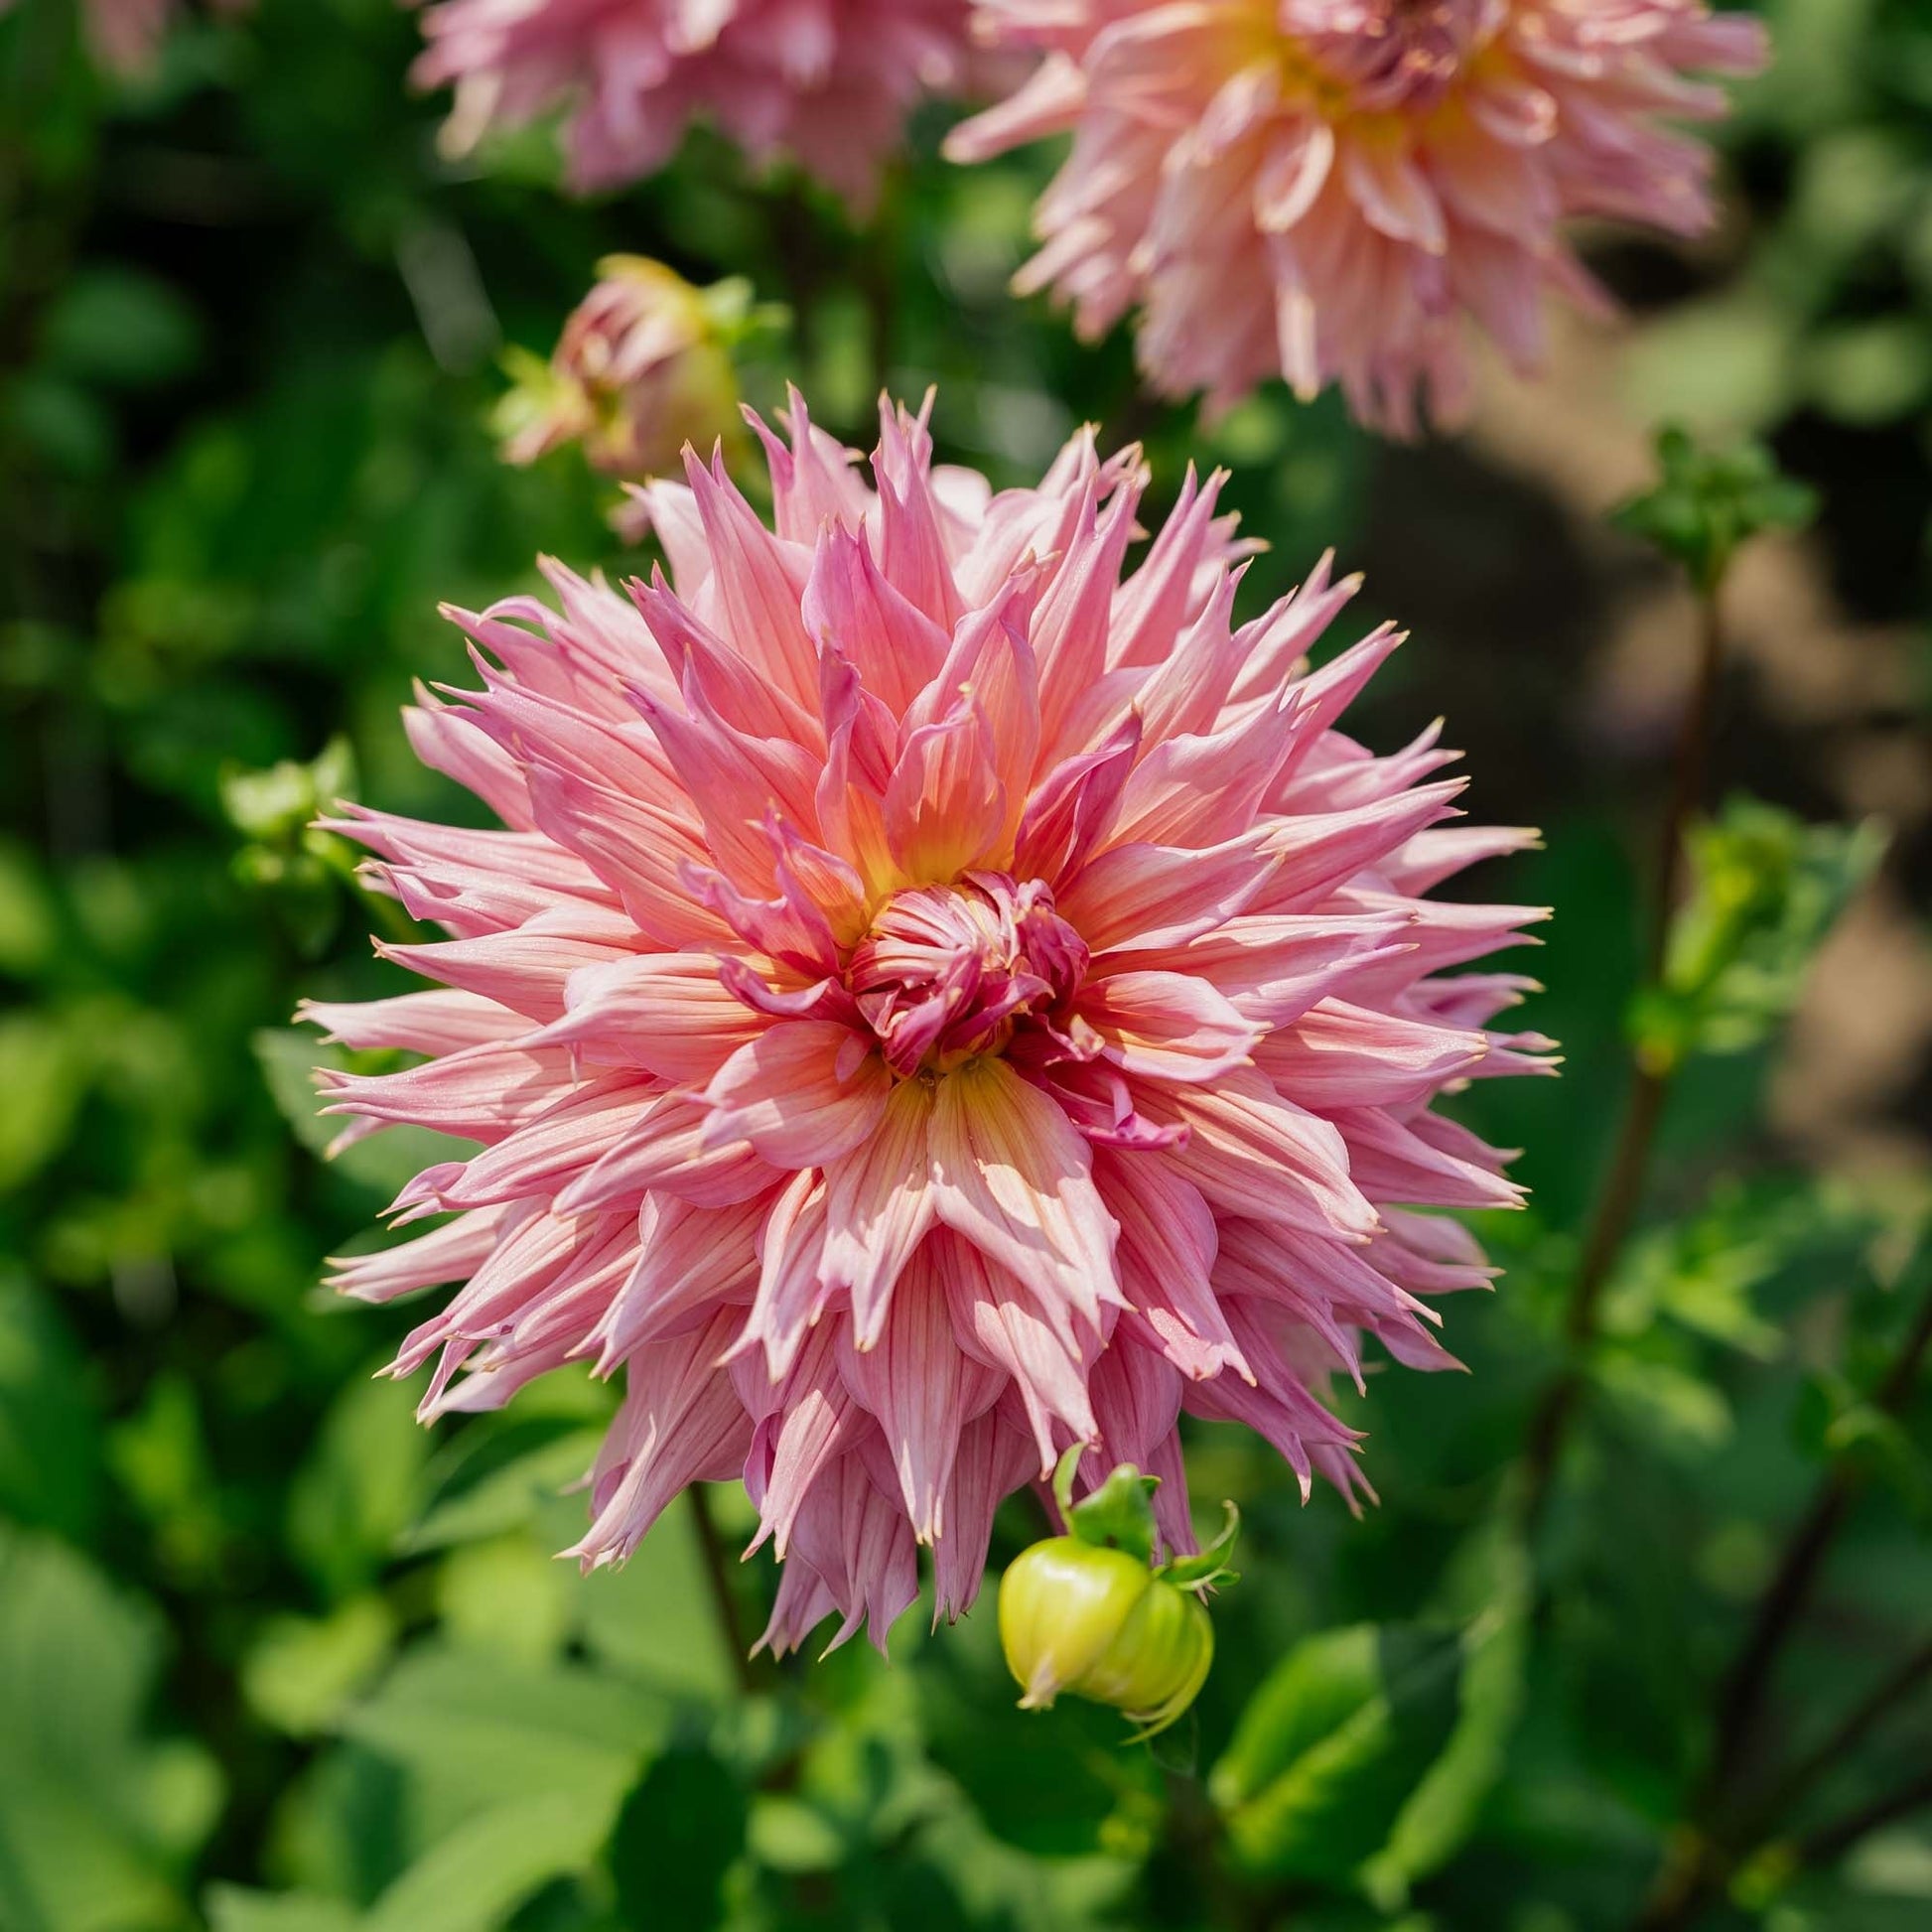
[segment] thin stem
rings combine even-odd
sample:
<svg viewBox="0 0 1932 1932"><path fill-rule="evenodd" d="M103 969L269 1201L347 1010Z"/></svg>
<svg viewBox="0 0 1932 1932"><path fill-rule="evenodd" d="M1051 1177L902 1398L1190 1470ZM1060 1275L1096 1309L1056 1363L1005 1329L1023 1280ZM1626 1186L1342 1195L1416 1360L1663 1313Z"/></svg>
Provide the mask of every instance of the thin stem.
<svg viewBox="0 0 1932 1932"><path fill-rule="evenodd" d="M1653 1146L1670 1088L1672 1069L1633 1051L1629 1091L1620 1128L1587 1233L1565 1317L1568 1364L1546 1393L1530 1425L1525 1455L1524 1522L1532 1530L1542 1518L1567 1436L1587 1387L1583 1361L1597 1332L1601 1298L1641 1206ZM1662 980L1673 914L1682 883L1684 830L1703 800L1724 658L1724 636L1718 588L1710 587L1698 599L1698 661L1692 691L1679 724L1646 919L1645 984L1654 985Z"/></svg>
<svg viewBox="0 0 1932 1932"><path fill-rule="evenodd" d="M758 1676L744 1631L723 1540L715 1519L705 1485L694 1481L687 1486L700 1549L721 1633L732 1658L741 1691L749 1694L759 1688Z"/></svg>
<svg viewBox="0 0 1932 1932"><path fill-rule="evenodd" d="M1761 1598L1750 1631L1720 1695L1712 1754L1690 1809L1691 1828L1680 1852L1669 1861L1637 1924L1638 1932L1682 1932L1735 1862L1729 1838L1748 1839L1755 1833L1721 1834L1713 1827L1725 1817L1732 1779L1757 1736L1779 1656L1799 1622L1829 1550L1862 1485L1862 1474L1842 1462L1827 1473L1791 1533L1772 1580ZM1920 1248L1920 1265L1928 1279L1912 1324L1873 1396L1873 1405L1882 1415L1897 1415L1910 1399L1932 1346L1932 1245ZM1861 1723L1853 1732L1853 1742L1870 1726Z"/></svg>
<svg viewBox="0 0 1932 1932"><path fill-rule="evenodd" d="M1645 960L1647 978L1653 985L1662 979L1673 915L1680 889L1684 858L1684 833L1690 818L1703 802L1725 652L1719 587L1712 587L1698 598L1698 659L1691 695L1680 720L1672 767L1672 786L1660 828Z"/></svg>
<svg viewBox="0 0 1932 1932"><path fill-rule="evenodd" d="M1918 1775L1905 1786L1806 1836L1798 1845L1798 1858L1803 1864L1813 1866L1828 1864L1844 1855L1853 1845L1882 1827L1932 1804L1932 1769Z"/></svg>
<svg viewBox="0 0 1932 1932"><path fill-rule="evenodd" d="M1860 1486L1860 1474L1844 1462L1829 1470L1793 1531L1772 1582L1762 1597L1747 1642L1732 1669L1719 1704L1716 1739L1706 1793L1715 1802L1753 1740L1777 1658L1810 1595L1820 1568ZM1881 1414L1896 1415L1909 1398L1932 1343L1932 1284L1928 1284L1923 1304L1872 1400Z"/></svg>
<svg viewBox="0 0 1932 1932"><path fill-rule="evenodd" d="M1928 1639L1875 1685L1869 1693L1819 1743L1775 1783L1752 1813L1755 1836L1788 1813L1817 1780L1846 1759L1864 1737L1910 1698L1932 1675L1932 1639Z"/></svg>

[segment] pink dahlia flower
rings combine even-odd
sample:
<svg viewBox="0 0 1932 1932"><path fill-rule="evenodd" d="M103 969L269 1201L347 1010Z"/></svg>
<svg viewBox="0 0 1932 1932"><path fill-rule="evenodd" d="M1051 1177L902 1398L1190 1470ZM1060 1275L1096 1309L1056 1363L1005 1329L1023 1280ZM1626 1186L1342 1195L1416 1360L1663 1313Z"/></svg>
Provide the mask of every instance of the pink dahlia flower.
<svg viewBox="0 0 1932 1932"><path fill-rule="evenodd" d="M793 1646L829 1611L883 1633L917 1592L916 1546L930 1544L941 1612L974 1600L996 1504L1081 1441L1095 1475L1126 1459L1160 1473L1163 1536L1191 1549L1176 1420L1181 1411L1249 1424L1310 1477L1356 1491L1355 1437L1319 1398L1335 1372L1361 1381L1367 1339L1412 1367L1447 1365L1426 1297L1489 1275L1462 1228L1419 1209L1512 1205L1501 1155L1430 1108L1446 1087L1542 1066L1542 1038L1486 1030L1526 981L1447 971L1510 943L1533 909L1427 898L1433 884L1526 835L1455 827L1436 734L1379 758L1336 729L1338 715L1399 640L1386 625L1312 672L1305 655L1357 588L1319 564L1297 593L1245 624L1232 617L1243 547L1195 478L1131 575L1145 474L1133 449L1102 462L1083 432L1036 486L993 494L978 476L932 468L925 418L886 412L870 486L792 398L788 445L765 430L776 530L766 528L716 463L645 490L673 572L616 590L545 565L558 608L528 597L465 615L483 689L422 698L406 722L418 755L485 800L505 829L459 830L354 808L335 825L372 850L372 880L451 937L378 950L443 989L306 1012L345 1045L424 1053L404 1071L324 1076L358 1127L411 1121L482 1143L403 1189L400 1219L453 1216L407 1244L340 1263L337 1286L368 1302L465 1282L405 1342L395 1372L435 1362L422 1413L495 1409L529 1380L575 1360L624 1374L625 1397L592 1476L585 1565L624 1558L684 1484L742 1475L784 1568L766 1642Z"/></svg>
<svg viewBox="0 0 1932 1932"><path fill-rule="evenodd" d="M153 68L170 25L183 9L179 0L82 0L81 17L89 55L100 68L119 75L135 78ZM212 11L230 16L251 10L254 0L210 0ZM0 16L11 10L17 0L0 0Z"/></svg>
<svg viewBox="0 0 1932 1932"><path fill-rule="evenodd" d="M968 0L435 0L422 17L427 46L415 72L425 86L456 85L456 103L447 138L460 152L495 124L519 124L560 103L568 104L567 146L571 180L582 190L602 189L645 176L668 161L693 117L709 117L759 160L786 152L857 205L868 201L880 161L897 145L908 110L923 93L954 87L962 71Z"/></svg>
<svg viewBox="0 0 1932 1932"><path fill-rule="evenodd" d="M1605 300L1562 235L1570 217L1606 216L1693 235L1713 220L1710 150L1659 122L1721 118L1726 96L1690 73L1750 73L1766 57L1760 23L1687 0L978 0L978 27L993 44L1045 56L1012 99L955 130L948 153L969 161L1069 129L1073 151L1036 210L1043 247L1018 278L1023 293L1049 287L1072 305L1081 334L1098 337L1138 304L1140 361L1161 390L1226 406L1278 370L1306 400L1337 381L1360 420L1411 435L1423 414L1450 423L1468 406L1465 317L1489 335L1519 371L1534 371L1542 352L1541 295L1546 284L1589 305Z"/></svg>

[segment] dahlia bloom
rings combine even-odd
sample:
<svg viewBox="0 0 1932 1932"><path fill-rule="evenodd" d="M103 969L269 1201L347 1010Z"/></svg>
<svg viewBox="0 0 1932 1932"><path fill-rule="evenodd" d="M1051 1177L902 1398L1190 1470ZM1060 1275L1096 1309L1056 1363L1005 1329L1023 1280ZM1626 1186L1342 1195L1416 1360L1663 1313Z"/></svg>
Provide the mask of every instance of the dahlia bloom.
<svg viewBox="0 0 1932 1932"><path fill-rule="evenodd" d="M81 21L90 57L102 69L126 77L139 76L153 68L170 24L181 10L180 0L81 0ZM210 0L214 12L231 15L249 10L254 0ZM0 0L0 16L11 9L16 0Z"/></svg>
<svg viewBox="0 0 1932 1932"><path fill-rule="evenodd" d="M499 411L504 461L526 465L566 443L579 442L593 467L612 476L637 478L666 467L684 445L737 431L738 386L728 342L750 312L750 288L740 279L699 290L660 262L620 254L599 262L597 283L568 319L551 360L514 363L519 379Z"/></svg>
<svg viewBox="0 0 1932 1932"><path fill-rule="evenodd" d="M568 106L566 145L571 180L582 191L612 187L650 174L669 160L691 119L706 115L759 161L784 151L857 205L869 200L880 161L897 145L908 110L923 93L951 88L961 76L968 0L436 0L422 15L427 44L415 75L426 87L454 83L457 101L445 138L460 153L493 125L518 125L562 102Z"/></svg>
<svg viewBox="0 0 1932 1932"><path fill-rule="evenodd" d="M1093 1480L1127 1459L1164 1476L1158 1523L1171 1549L1192 1549L1176 1420L1181 1411L1251 1425L1295 1467L1356 1492L1355 1436L1319 1398L1333 1373L1362 1380L1366 1340L1415 1368L1447 1366L1426 1298L1489 1276L1465 1231L1418 1208L1512 1205L1501 1155L1430 1109L1435 1094L1474 1076L1540 1069L1544 1039L1486 1029L1528 982L1445 971L1511 943L1534 909L1427 898L1433 884L1528 835L1455 828L1435 732L1379 758L1337 730L1338 715L1399 640L1386 625L1312 672L1305 654L1356 590L1321 561L1297 593L1245 624L1232 617L1244 546L1193 475L1136 570L1124 575L1147 476L1134 449L1102 461L1083 432L1036 486L994 494L977 475L933 468L925 417L885 410L870 485L792 397L786 443L754 419L769 461L775 527L767 530L716 462L644 490L672 570L616 590L545 564L556 607L527 596L455 619L473 639L481 690L420 695L406 725L419 756L481 796L504 829L461 830L349 807L332 825L370 849L370 879L450 937L377 950L441 988L305 1012L345 1045L426 1054L404 1071L322 1076L355 1129L411 1121L482 1143L402 1190L399 1219L453 1216L403 1245L338 1263L336 1286L366 1302L466 1283L405 1341L394 1372L434 1362L422 1414L487 1410L566 1362L624 1372L625 1396L591 1477L586 1567L625 1558L684 1484L742 1475L784 1569L765 1642L793 1646L828 1612L883 1633L917 1592L916 1546L930 1545L941 1613L972 1603L997 1502L1081 1441Z"/></svg>
<svg viewBox="0 0 1932 1932"><path fill-rule="evenodd" d="M1561 233L1569 218L1599 215L1694 235L1713 220L1710 150L1658 121L1721 118L1726 96L1691 72L1745 74L1763 65L1767 45L1759 22L1687 0L1075 0L1044 8L1028 0L978 0L977 28L993 45L1044 55L1017 94L954 131L947 152L968 161L1069 129L1073 151L1035 212L1043 247L1017 279L1023 293L1049 288L1072 306L1080 333L1096 338L1138 304L1140 360L1149 379L1170 395L1206 391L1211 407L1225 407L1278 370L1305 400L1338 381L1358 419L1396 434L1413 434L1423 414L1448 424L1467 411L1466 323L1488 334L1519 372L1534 372L1544 351L1540 297L1546 284L1588 306L1606 301Z"/></svg>

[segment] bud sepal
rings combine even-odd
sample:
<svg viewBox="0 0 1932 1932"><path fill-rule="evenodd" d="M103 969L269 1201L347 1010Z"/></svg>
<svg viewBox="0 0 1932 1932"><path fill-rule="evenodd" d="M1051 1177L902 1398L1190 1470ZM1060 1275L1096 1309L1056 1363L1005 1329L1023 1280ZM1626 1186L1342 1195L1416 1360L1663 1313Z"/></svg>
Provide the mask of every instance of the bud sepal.
<svg viewBox="0 0 1932 1932"><path fill-rule="evenodd" d="M1062 1691L1119 1709L1140 1727L1136 1740L1162 1732L1190 1707L1211 1668L1214 1644L1203 1592L1235 1578L1224 1562L1238 1529L1238 1514L1229 1503L1225 1528L1205 1552L1155 1565L1158 1537L1151 1499L1160 1479L1121 1464L1086 1497L1075 1503L1070 1490L1080 1451L1075 1445L1055 1470L1054 1495L1069 1533L1031 1546L1008 1570L999 1587L998 1617L1007 1664L1023 1690L1022 1709L1047 1709Z"/></svg>

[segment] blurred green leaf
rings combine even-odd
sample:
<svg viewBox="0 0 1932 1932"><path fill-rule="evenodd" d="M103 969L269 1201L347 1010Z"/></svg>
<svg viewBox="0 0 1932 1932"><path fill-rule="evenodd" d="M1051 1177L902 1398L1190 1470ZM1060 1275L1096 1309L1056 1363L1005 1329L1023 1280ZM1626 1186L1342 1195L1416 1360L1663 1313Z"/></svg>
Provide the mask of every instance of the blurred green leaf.
<svg viewBox="0 0 1932 1932"><path fill-rule="evenodd" d="M410 1554L446 1548L531 1524L543 1506L580 1479L592 1464L603 1438L603 1428L578 1426L570 1418L514 1423L518 1441L535 1440L536 1446L478 1468L475 1457L466 1457L433 1495L419 1518L404 1532L398 1547Z"/></svg>
<svg viewBox="0 0 1932 1932"><path fill-rule="evenodd" d="M1714 594L1738 546L1763 530L1800 528L1817 513L1816 491L1782 474L1768 448L1751 441L1721 449L1703 449L1685 429L1674 425L1659 431L1655 446L1662 479L1654 488L1623 503L1612 517L1621 529L1646 541L1680 564L1704 594Z"/></svg>
<svg viewBox="0 0 1932 1932"><path fill-rule="evenodd" d="M1244 1709L1232 1740L1210 1775L1209 1789L1225 1821L1231 1853L1244 1869L1260 1875L1342 1881L1387 1844L1405 1808L1453 1733L1457 1714L1462 1648L1455 1632L1365 1624L1307 1637L1271 1674Z"/></svg>
<svg viewBox="0 0 1932 1932"><path fill-rule="evenodd" d="M509 1789L578 1796L591 1811L603 1806L605 1826L645 1763L661 1749L669 1733L668 1706L661 1698L613 1674L572 1666L532 1667L432 1645L406 1655L376 1692L345 1713L341 1731L419 1776L431 1778L482 1804Z"/></svg>
<svg viewBox="0 0 1932 1932"><path fill-rule="evenodd" d="M86 1089L89 1066L82 1042L60 1018L37 1011L0 1016L0 1092L7 1094L6 1105L0 1109L0 1194L10 1191L32 1178L63 1147Z"/></svg>
<svg viewBox="0 0 1932 1932"><path fill-rule="evenodd" d="M98 1420L90 1397L86 1367L55 1303L23 1276L0 1266L0 1510L19 1524L48 1528L78 1541L94 1526L99 1498L101 1460Z"/></svg>
<svg viewBox="0 0 1932 1932"><path fill-rule="evenodd" d="M1483 1807L1503 1775L1509 1743L1523 1709L1530 1644L1531 1582L1528 1556L1514 1540L1498 1539L1484 1566L1486 1606L1464 1630L1456 1722L1443 1750L1401 1810L1385 1846L1366 1863L1361 1878L1370 1895L1391 1909L1404 1902L1412 1885L1449 1863L1475 1829Z"/></svg>
<svg viewBox="0 0 1932 1932"><path fill-rule="evenodd" d="M351 1907L335 1899L302 1894L253 1891L229 1884L218 1884L209 1888L206 1903L210 1932L356 1932L359 1917Z"/></svg>
<svg viewBox="0 0 1932 1932"><path fill-rule="evenodd" d="M12 1932L103 1932L122 1926L186 1927L190 1917L179 1887L189 1862L213 1823L222 1790L215 1764L197 1745L145 1735L142 1722L162 1656L158 1617L112 1590L80 1557L53 1542L0 1527L0 1922Z"/></svg>
<svg viewBox="0 0 1932 1932"><path fill-rule="evenodd" d="M580 1791L542 1791L512 1798L474 1817L432 1849L384 1891L361 1922L362 1932L489 1932L505 1923L516 1906L550 1879L589 1867L611 1827L611 1807Z"/></svg>
<svg viewBox="0 0 1932 1932"><path fill-rule="evenodd" d="M357 782L354 756L348 741L339 734L308 763L285 759L268 768L250 771L233 765L223 769L219 779L222 807L230 823L245 836L273 844L293 842L319 815L331 812L339 801L354 799Z"/></svg>
<svg viewBox="0 0 1932 1932"><path fill-rule="evenodd" d="M1814 957L1848 900L1872 874L1884 852L1885 834L1873 823L1848 828L1808 825L1790 813L1757 800L1739 797L1729 800L1719 818L1692 826L1686 836L1691 878L1689 897L1673 923L1662 986L1642 995L1631 1019L1639 1049L1651 1064L1669 1068L1693 1052L1734 1053L1759 1043L1795 1008Z"/></svg>
<svg viewBox="0 0 1932 1932"><path fill-rule="evenodd" d="M0 970L22 980L37 975L51 962L57 942L57 922L54 898L42 870L28 850L17 842L0 836Z"/></svg>
<svg viewBox="0 0 1932 1932"><path fill-rule="evenodd" d="M623 1803L611 1841L610 1862L621 1921L661 1932L711 1932L721 1919L721 1890L726 1874L745 1848L749 1814L748 1795L711 1753L686 1746L667 1753L655 1761Z"/></svg>
<svg viewBox="0 0 1932 1932"><path fill-rule="evenodd" d="M387 1659L396 1635L396 1618L382 1597L366 1595L348 1599L323 1619L281 1615L264 1623L242 1666L241 1686L252 1710L277 1728L293 1736L306 1736L331 1727L353 1696L362 1691Z"/></svg>
<svg viewBox="0 0 1932 1932"><path fill-rule="evenodd" d="M69 279L41 322L41 351L50 364L67 375L113 387L140 387L170 380L192 368L199 350L200 331L192 308L173 286L147 273L119 265L95 262Z"/></svg>
<svg viewBox="0 0 1932 1932"><path fill-rule="evenodd" d="M416 1423L410 1390L391 1380L351 1379L329 1412L310 1457L296 1476L288 1500L288 1535L291 1551L331 1599L341 1599L368 1585L394 1557L403 1532L414 1516L420 1474L428 1453L427 1433Z"/></svg>

